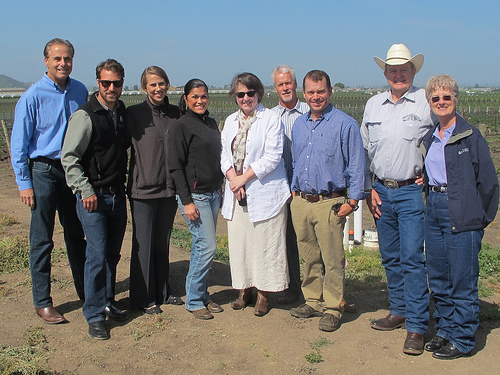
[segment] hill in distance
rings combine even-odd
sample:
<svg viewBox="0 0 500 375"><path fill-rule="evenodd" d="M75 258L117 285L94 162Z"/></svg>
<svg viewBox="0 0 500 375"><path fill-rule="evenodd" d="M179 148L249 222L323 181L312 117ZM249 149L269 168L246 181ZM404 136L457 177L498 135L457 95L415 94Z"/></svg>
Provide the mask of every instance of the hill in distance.
<svg viewBox="0 0 500 375"><path fill-rule="evenodd" d="M29 83L21 82L14 79L5 75L1 74L0 77L0 89L5 88L22 88L26 89L30 87L32 85Z"/></svg>

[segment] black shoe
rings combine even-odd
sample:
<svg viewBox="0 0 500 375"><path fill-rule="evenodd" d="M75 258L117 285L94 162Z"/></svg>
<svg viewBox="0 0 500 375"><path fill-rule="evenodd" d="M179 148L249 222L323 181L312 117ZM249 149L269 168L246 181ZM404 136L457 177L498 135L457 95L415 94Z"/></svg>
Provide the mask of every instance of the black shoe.
<svg viewBox="0 0 500 375"><path fill-rule="evenodd" d="M127 313L124 312L120 310L112 304L109 304L111 305L105 307L105 312L109 319L112 319L118 321L123 321L127 319L128 317Z"/></svg>
<svg viewBox="0 0 500 375"><path fill-rule="evenodd" d="M148 308L144 308L142 313L150 315L160 314L163 312L160 307L156 306L154 306Z"/></svg>
<svg viewBox="0 0 500 375"><path fill-rule="evenodd" d="M449 360L458 358L471 355L469 351L469 353L463 353L458 350L450 341L446 345L437 350L433 352L432 356L437 359L442 359Z"/></svg>
<svg viewBox="0 0 500 375"><path fill-rule="evenodd" d="M180 297L175 297L177 296L170 295L165 303L166 304L179 305L183 305L184 303Z"/></svg>
<svg viewBox="0 0 500 375"><path fill-rule="evenodd" d="M96 321L98 322L93 322L88 324L89 328L88 332L90 336L96 339L102 340L106 340L110 338L110 337L106 329L104 321Z"/></svg>
<svg viewBox="0 0 500 375"><path fill-rule="evenodd" d="M77 291L77 294L79 299L83 304L85 301L85 292L83 291Z"/></svg>
<svg viewBox="0 0 500 375"><path fill-rule="evenodd" d="M426 351L433 352L441 348L446 345L449 341L446 339L440 336L435 335L430 341L425 344L424 348Z"/></svg>

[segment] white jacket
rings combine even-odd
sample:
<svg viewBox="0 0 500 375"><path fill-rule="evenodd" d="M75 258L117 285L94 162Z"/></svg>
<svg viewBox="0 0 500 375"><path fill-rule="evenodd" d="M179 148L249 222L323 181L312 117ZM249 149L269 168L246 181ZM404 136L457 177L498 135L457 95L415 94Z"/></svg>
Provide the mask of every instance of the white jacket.
<svg viewBox="0 0 500 375"><path fill-rule="evenodd" d="M246 155L243 167L243 173L251 166L257 178L252 179L245 185L250 222L256 222L266 220L277 215L290 196L290 191L282 158L283 144L283 133L279 117L272 111L259 104L257 112L257 119L252 125L247 134ZM234 112L226 119L221 136L222 143L221 162L221 169L224 174L232 167L234 168L232 150L231 146L239 128L238 112ZM225 219L232 220L234 205L236 201L233 193L229 187L229 182L226 178L222 214Z"/></svg>

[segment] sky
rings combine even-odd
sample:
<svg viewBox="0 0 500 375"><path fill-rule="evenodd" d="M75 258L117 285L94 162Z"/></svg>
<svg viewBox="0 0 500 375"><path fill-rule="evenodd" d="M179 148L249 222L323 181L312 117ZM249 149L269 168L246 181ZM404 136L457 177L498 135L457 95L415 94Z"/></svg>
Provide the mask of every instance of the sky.
<svg viewBox="0 0 500 375"><path fill-rule="evenodd" d="M132 86L139 83L142 70L151 65L158 65L166 71L173 85L183 85L191 78L202 78L208 85L221 86L229 84L234 75L245 71L255 73L265 85L272 85L271 72L276 65L285 64L294 67L300 87L303 76L310 70L319 69L328 72L333 83L340 82L348 86L362 86L379 87L387 84L382 71L373 60L374 55L385 59L388 50L393 43L404 43L414 55L421 52L425 58L423 67L414 80L417 86L424 86L429 78L436 74L451 74L461 86L500 86L500 0L469 1L401 0L386 1L364 0L350 1L324 0L312 1L282 0L252 1L195 0L183 1L94 0L78 1L2 0L0 30L0 73L23 82L35 82L46 72L43 62L43 46L54 37L70 40L76 50L72 76L88 86L95 86L95 66L107 58L115 58L125 67L125 85Z"/></svg>

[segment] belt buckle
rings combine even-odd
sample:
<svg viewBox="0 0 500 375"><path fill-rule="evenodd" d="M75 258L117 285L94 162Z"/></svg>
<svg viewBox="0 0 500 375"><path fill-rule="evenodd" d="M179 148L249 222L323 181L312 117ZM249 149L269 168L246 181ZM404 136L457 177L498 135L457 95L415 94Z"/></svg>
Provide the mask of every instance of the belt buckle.
<svg viewBox="0 0 500 375"><path fill-rule="evenodd" d="M119 192L120 190L120 188L119 187L115 187L111 186L110 188L109 186L109 191L111 194L115 194Z"/></svg>
<svg viewBox="0 0 500 375"><path fill-rule="evenodd" d="M386 179L383 181L384 186L391 189L397 189L399 186L398 182L396 180Z"/></svg>

